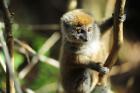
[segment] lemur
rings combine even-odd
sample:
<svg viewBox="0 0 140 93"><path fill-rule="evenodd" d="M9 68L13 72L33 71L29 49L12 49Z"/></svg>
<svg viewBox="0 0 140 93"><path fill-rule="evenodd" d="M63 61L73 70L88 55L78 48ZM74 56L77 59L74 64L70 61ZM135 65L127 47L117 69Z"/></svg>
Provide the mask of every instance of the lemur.
<svg viewBox="0 0 140 93"><path fill-rule="evenodd" d="M108 27L103 27L102 25L98 26L98 25L92 15L91 15L83 10L79 9L78 9L65 13L61 18L61 23L62 41L60 59L60 66L61 82L64 89L65 93L89 93L94 89L98 82L98 77L99 73L103 73L104 74L108 72L109 70L107 67L103 67L103 65L108 55L105 50L104 45L101 41L101 30L111 27L112 21L112 19L110 19L107 23L109 24Z"/></svg>

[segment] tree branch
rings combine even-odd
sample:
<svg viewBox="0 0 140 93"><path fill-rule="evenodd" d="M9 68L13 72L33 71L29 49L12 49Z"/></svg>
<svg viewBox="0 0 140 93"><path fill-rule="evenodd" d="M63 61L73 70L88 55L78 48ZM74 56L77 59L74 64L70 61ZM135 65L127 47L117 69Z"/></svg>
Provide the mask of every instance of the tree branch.
<svg viewBox="0 0 140 93"><path fill-rule="evenodd" d="M123 42L123 24L124 18L123 20L124 14L124 9L126 0L117 0L115 5L114 20L114 24L113 28L114 26L113 30L114 28L113 36L114 34L113 38L114 42L113 40L113 46L111 51L104 65L104 66L110 68L110 70L115 63L117 58L118 52ZM106 75L99 74L101 75L99 75L100 79L99 81L101 84L105 83L105 77Z"/></svg>
<svg viewBox="0 0 140 93"><path fill-rule="evenodd" d="M9 73L10 80L12 80L15 84L15 88L17 91L17 93L22 93L18 80L17 80L15 75L13 71L11 60L11 59L8 49L7 44L6 46L5 41L1 30L0 32L0 41L2 45L2 48L4 52L6 61L6 65L8 69ZM12 93L16 91L13 91L7 90L6 93Z"/></svg>
<svg viewBox="0 0 140 93"><path fill-rule="evenodd" d="M32 53L33 55L34 53L33 59L32 57L31 63L24 68L19 74L20 79L21 78L24 78L30 71L38 62L39 60L49 64L57 68L59 68L59 62L51 58L47 57L44 56L45 53L57 42L60 38L60 34L57 32L56 32L48 39L47 40L39 50L38 53L34 50L28 45L23 43L16 39L15 38L15 42L22 46L24 48L28 51Z"/></svg>
<svg viewBox="0 0 140 93"><path fill-rule="evenodd" d="M13 41L12 30L12 26L11 15L8 9L8 4L7 6L6 0L0 0L0 7L2 11L4 24L5 28L4 34L5 36L6 42L8 49L8 51L10 55L11 60L10 60L12 64L11 64L12 69L11 70L14 71L14 67L13 68L12 66L15 66L13 64L14 64L13 53ZM7 70L6 75L6 84L7 88L6 86L7 89L7 93L15 93L14 85L14 81L11 79L10 74L10 70L9 72L10 69L8 67L6 63L6 70L7 68L6 72Z"/></svg>

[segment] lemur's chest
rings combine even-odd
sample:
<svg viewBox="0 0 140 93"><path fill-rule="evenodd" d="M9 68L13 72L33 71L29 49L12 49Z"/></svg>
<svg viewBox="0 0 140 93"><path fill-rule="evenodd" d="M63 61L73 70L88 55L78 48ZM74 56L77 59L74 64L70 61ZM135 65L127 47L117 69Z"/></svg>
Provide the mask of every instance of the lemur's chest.
<svg viewBox="0 0 140 93"><path fill-rule="evenodd" d="M84 47L81 49L77 51L74 51L74 52L66 48L66 50L65 48L63 52L63 56L62 60L64 64L74 65L81 64L87 64L91 62L100 63L98 62L103 63L105 61L106 57L105 51L101 45L99 46L94 46L96 45L92 46L88 45L90 46Z"/></svg>

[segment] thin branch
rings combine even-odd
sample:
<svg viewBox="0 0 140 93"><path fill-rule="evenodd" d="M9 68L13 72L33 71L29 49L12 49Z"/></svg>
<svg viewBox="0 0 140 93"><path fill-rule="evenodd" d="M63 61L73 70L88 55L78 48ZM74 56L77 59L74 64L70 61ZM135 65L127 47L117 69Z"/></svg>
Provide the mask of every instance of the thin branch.
<svg viewBox="0 0 140 93"><path fill-rule="evenodd" d="M122 20L124 16L124 12L125 2L127 0L117 0L115 9L114 18L114 37L113 35L114 39L113 38L114 42L113 47L109 56L105 64L105 66L111 68L114 64L116 60L117 55L120 48L123 43L123 20Z"/></svg>
<svg viewBox="0 0 140 93"><path fill-rule="evenodd" d="M140 66L140 62L127 62L121 65L115 66L114 66L109 74L111 76L112 76L125 73L131 71L132 71L132 69L138 68Z"/></svg>
<svg viewBox="0 0 140 93"><path fill-rule="evenodd" d="M24 91L26 91L26 93L36 93L34 91L28 88Z"/></svg>
<svg viewBox="0 0 140 93"><path fill-rule="evenodd" d="M12 30L12 26L11 15L8 9L8 6L6 0L0 0L0 7L2 11L4 24L5 28L4 34L5 36L6 42L8 49L8 50L10 57L11 60L9 60L11 63L11 68L12 66L11 70L12 72L15 70L13 69L14 67L13 68L14 64L13 49L13 41ZM7 65L6 63L6 70L7 68L6 72L7 70L6 77L6 83L7 93L15 93L14 82L11 78L10 75L10 70Z"/></svg>
<svg viewBox="0 0 140 93"><path fill-rule="evenodd" d="M2 59L1 58L0 56L0 63L4 71L5 73L6 71L6 66Z"/></svg>
<svg viewBox="0 0 140 93"><path fill-rule="evenodd" d="M9 53L8 48L6 44L3 36L2 31L0 31L0 41L2 45L3 50L6 57L5 56L6 60L6 64L8 68L9 72L10 79L12 79L15 85L15 88L18 93L22 93L19 82L17 80L15 75L14 74L11 61L12 60ZM7 92L5 93L11 93L11 91Z"/></svg>
<svg viewBox="0 0 140 93"><path fill-rule="evenodd" d="M41 54L43 52L40 52L40 54L38 53L34 50L28 45L16 39L15 40L16 44L17 43L26 50L24 51L19 51L24 54L25 54L26 51L29 52L29 53L35 55L33 56L38 56L40 61L43 62L44 62L53 66L57 68L59 68L59 62L54 59L47 57L43 55L45 53ZM47 50L49 49L47 48L46 48ZM46 51L45 49L44 51ZM18 41L19 42L17 42L17 41ZM44 46L44 45L43 44L43 46ZM51 47L50 46L50 48L51 48Z"/></svg>
<svg viewBox="0 0 140 93"><path fill-rule="evenodd" d="M5 30L4 34L6 39L6 41L9 51L8 49L10 56L13 56L13 41L12 30L12 26L11 15L8 9L8 7L6 1L7 0L0 0L1 7L0 7L3 13L3 17Z"/></svg>
<svg viewBox="0 0 140 93"><path fill-rule="evenodd" d="M15 43L17 43L18 44L26 50L33 55L36 55L37 54L35 50L33 50L30 46L23 42L17 39L14 39Z"/></svg>
<svg viewBox="0 0 140 93"><path fill-rule="evenodd" d="M53 83L43 85L42 87L35 91L35 93L51 93L56 90L57 84L57 82L51 82ZM62 93L64 92L59 92L61 93ZM57 93L58 93L58 92L54 92ZM47 90L47 91L46 92L46 90Z"/></svg>
<svg viewBox="0 0 140 93"><path fill-rule="evenodd" d="M67 4L68 8L67 6L67 11L69 11L77 8L77 0L68 0L68 6Z"/></svg>
<svg viewBox="0 0 140 93"><path fill-rule="evenodd" d="M56 43L60 38L60 34L58 32L54 32L56 33L52 33L54 34L48 39L47 40L39 50L38 53L43 55Z"/></svg>
<svg viewBox="0 0 140 93"><path fill-rule="evenodd" d="M22 23L21 25L22 27L26 27L28 29L35 30L39 31L37 30L42 30L49 31L53 32L53 33L60 30L60 24L59 23L57 24L58 23L46 24L38 24L34 25L30 24L24 24ZM15 25L17 28L21 26L19 26L18 25L20 24L16 23L12 23L14 27ZM2 27L4 23L2 22L0 22L0 27L2 24Z"/></svg>
<svg viewBox="0 0 140 93"><path fill-rule="evenodd" d="M43 55L39 55L35 57L32 58L35 58L31 60L33 61L20 72L19 73L19 78L22 79L29 73L32 69L39 61L49 64L54 67L59 68L59 62L57 60L47 57Z"/></svg>
<svg viewBox="0 0 140 93"><path fill-rule="evenodd" d="M39 60L44 62L44 60L46 64L47 63L53 66L58 68L59 66L59 65L58 61L55 60L51 58L45 57L44 54L58 41L60 37L60 34L57 32L55 32L44 44L40 49L38 53L34 52L35 54L35 55L32 59L30 64L23 69L19 74L20 79L21 78L24 78L30 71L38 62ZM27 49L29 49L33 51L35 50L32 49L31 49L32 48L27 45L23 44L20 42L21 43L17 42L20 44L25 46L24 47Z"/></svg>
<svg viewBox="0 0 140 93"><path fill-rule="evenodd" d="M123 19L122 17L124 16L124 9L126 0L117 0L115 5L114 20L114 24L113 28L114 26L113 30L114 28L113 36L114 34L113 38L114 42L113 40L113 46L111 51L104 65L104 66L110 68L110 70L115 63L117 58L118 52L123 42L123 22L122 18ZM107 75L101 75L100 73L99 78L100 76L100 80L99 82L103 84L104 82L105 84L104 80L106 76Z"/></svg>
<svg viewBox="0 0 140 93"><path fill-rule="evenodd" d="M60 30L60 25L58 24L43 24L39 25L41 24L36 25L32 25L28 24L29 25L26 24L22 26L25 26L34 30Z"/></svg>
<svg viewBox="0 0 140 93"><path fill-rule="evenodd" d="M42 62L44 62L53 66L57 68L59 68L59 62L56 60L52 58L47 57L43 55L39 55L39 60Z"/></svg>

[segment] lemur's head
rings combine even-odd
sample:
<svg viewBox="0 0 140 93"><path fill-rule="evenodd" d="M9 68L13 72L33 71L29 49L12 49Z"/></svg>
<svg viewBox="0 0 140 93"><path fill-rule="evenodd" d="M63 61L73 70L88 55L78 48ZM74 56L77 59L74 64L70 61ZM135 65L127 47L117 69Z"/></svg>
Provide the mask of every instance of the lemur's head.
<svg viewBox="0 0 140 93"><path fill-rule="evenodd" d="M61 26L63 37L66 41L76 43L85 43L90 42L95 40L99 40L100 36L100 32L98 27L93 17L94 16L92 16L88 13L80 9L76 9L64 14L61 19Z"/></svg>

